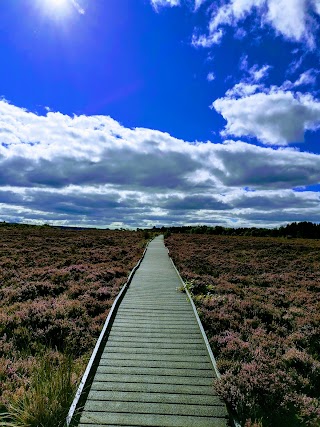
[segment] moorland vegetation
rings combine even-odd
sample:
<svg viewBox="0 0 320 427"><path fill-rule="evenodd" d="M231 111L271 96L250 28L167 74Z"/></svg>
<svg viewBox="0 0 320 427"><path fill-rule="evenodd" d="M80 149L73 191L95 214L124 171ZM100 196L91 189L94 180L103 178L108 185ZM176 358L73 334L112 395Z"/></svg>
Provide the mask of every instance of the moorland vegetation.
<svg viewBox="0 0 320 427"><path fill-rule="evenodd" d="M62 426L76 388L112 304L130 271L141 257L146 241L144 232L127 231L64 229L45 226L21 226L1 223L0 232L0 426L8 425L38 427L57 427Z"/></svg>
<svg viewBox="0 0 320 427"><path fill-rule="evenodd" d="M214 384L220 394L236 412L244 426L283 427L319 427L320 421L320 240L225 236L205 234L168 233L165 242L173 259L193 296L217 361L222 378Z"/></svg>
<svg viewBox="0 0 320 427"><path fill-rule="evenodd" d="M222 378L215 386L220 394L237 413L243 425L247 427L315 427L320 425L320 241L316 240L320 226L307 222L293 223L278 229L235 229L205 226L156 228L150 231L101 230L19 225L0 223L0 426L62 427L76 388L109 310L128 274L141 256L147 239L160 232L166 234L166 244L194 299L217 359Z"/></svg>

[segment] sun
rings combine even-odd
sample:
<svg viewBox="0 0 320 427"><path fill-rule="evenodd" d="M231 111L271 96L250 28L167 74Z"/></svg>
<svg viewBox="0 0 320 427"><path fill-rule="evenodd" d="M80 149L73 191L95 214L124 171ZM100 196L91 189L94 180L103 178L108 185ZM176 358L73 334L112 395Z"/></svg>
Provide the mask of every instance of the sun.
<svg viewBox="0 0 320 427"><path fill-rule="evenodd" d="M45 3L46 1L48 7L59 10L63 9L67 9L66 8L71 5L70 4L69 0L45 0Z"/></svg>
<svg viewBox="0 0 320 427"><path fill-rule="evenodd" d="M81 15L85 15L86 11L81 5L82 1L80 0L35 0L38 10L41 10L41 13L48 17L57 21L62 22L67 21L72 15L73 17L75 13Z"/></svg>
<svg viewBox="0 0 320 427"><path fill-rule="evenodd" d="M42 0L42 8L44 12L52 16L60 17L61 18L69 14L70 13L70 9L72 9L72 0Z"/></svg>

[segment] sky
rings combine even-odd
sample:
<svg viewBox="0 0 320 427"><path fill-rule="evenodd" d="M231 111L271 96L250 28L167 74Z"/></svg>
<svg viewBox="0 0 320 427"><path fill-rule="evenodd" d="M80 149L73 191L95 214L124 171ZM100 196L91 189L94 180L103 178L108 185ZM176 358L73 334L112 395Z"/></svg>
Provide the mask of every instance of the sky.
<svg viewBox="0 0 320 427"><path fill-rule="evenodd" d="M320 0L0 0L0 221L39 224L108 228L143 228L156 226L208 224L230 227L276 227L295 221L320 222L320 67L319 62Z"/></svg>

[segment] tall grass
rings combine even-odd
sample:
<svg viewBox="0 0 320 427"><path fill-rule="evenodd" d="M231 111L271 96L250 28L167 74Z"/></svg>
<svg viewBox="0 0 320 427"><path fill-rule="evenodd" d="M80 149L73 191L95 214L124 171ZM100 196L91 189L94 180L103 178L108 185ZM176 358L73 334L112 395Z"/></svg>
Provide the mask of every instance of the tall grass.
<svg viewBox="0 0 320 427"><path fill-rule="evenodd" d="M65 419L74 396L76 387L76 381L74 381L72 373L74 368L74 363L71 356L67 355L63 355L59 360L50 353L46 353L41 358L39 365L35 368L30 385L26 392L8 407L8 413L0 416L0 425L4 427L63 427L65 424Z"/></svg>

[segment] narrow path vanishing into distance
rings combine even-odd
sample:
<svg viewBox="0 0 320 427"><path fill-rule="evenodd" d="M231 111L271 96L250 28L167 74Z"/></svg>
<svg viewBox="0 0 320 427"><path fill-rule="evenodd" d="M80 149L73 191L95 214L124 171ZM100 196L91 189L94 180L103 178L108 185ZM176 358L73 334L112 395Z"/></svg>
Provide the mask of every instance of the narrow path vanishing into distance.
<svg viewBox="0 0 320 427"><path fill-rule="evenodd" d="M117 311L95 372L79 423L78 427L119 426L165 426L194 427L225 427L230 425L226 406L217 395L213 387L213 381L216 376L215 369L202 333L190 301L185 293L180 290L182 283L164 245L163 236L158 236L150 243L143 259L133 278Z"/></svg>

